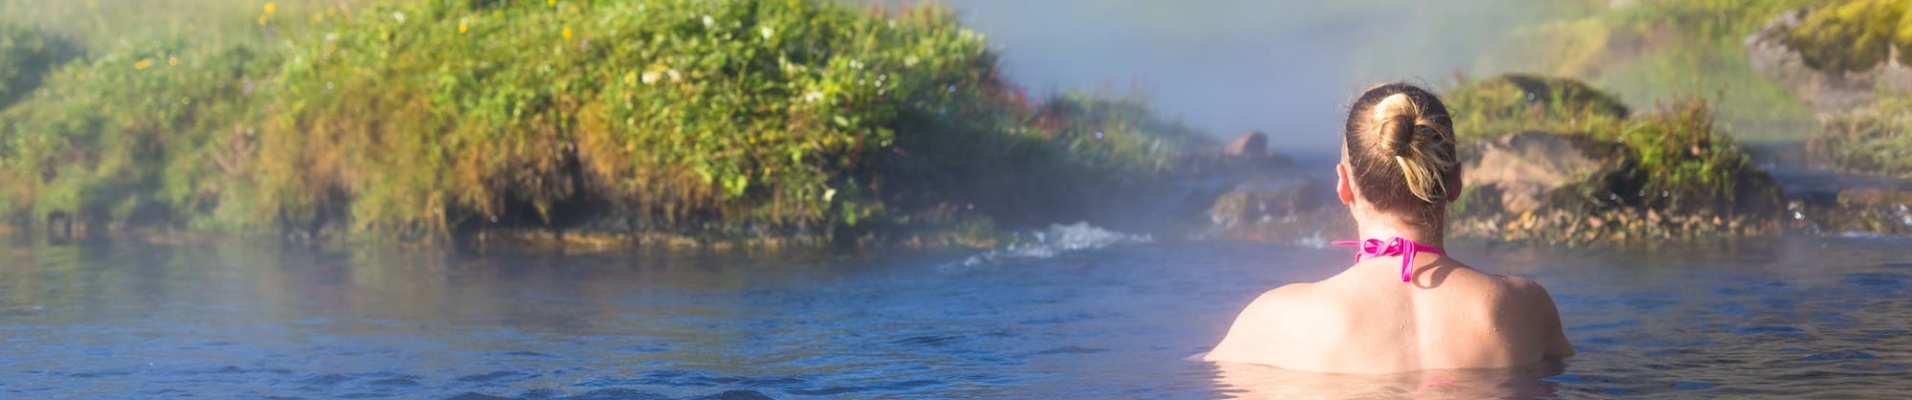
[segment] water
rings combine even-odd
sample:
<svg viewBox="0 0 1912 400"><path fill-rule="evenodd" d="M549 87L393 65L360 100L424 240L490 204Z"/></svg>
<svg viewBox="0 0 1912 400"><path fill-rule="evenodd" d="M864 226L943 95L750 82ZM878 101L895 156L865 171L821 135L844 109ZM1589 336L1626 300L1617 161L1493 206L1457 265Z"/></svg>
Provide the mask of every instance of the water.
<svg viewBox="0 0 1912 400"><path fill-rule="evenodd" d="M1258 292L1283 283L1324 278L1346 265L1346 251L1299 246L1160 240L1116 240L1049 254L977 256L973 253L847 257L737 252L458 256L429 251L344 253L256 244L177 245L9 243L0 248L0 398L719 398L1039 398L1390 397L1898 398L1912 388L1912 256L1906 238L1791 238L1693 246L1685 251L1609 251L1455 245L1455 253L1484 269L1534 278L1551 288L1580 355L1561 363L1511 371L1441 372L1380 377L1316 375L1187 360L1217 342L1238 310Z"/></svg>

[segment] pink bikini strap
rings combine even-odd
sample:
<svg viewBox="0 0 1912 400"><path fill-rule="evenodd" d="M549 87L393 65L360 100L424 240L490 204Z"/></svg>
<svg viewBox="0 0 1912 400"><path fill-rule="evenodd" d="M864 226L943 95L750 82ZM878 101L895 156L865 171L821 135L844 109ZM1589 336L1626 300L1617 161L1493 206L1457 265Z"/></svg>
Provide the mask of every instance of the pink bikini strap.
<svg viewBox="0 0 1912 400"><path fill-rule="evenodd" d="M1395 237L1385 241L1378 239L1367 239L1360 241L1338 241L1331 243L1336 246L1349 246L1358 248L1356 261L1358 262L1364 258L1373 258L1398 256L1403 257L1401 276L1403 282L1412 282L1412 270L1416 253L1423 252L1445 255L1444 251L1437 247L1421 245L1411 240L1399 237Z"/></svg>

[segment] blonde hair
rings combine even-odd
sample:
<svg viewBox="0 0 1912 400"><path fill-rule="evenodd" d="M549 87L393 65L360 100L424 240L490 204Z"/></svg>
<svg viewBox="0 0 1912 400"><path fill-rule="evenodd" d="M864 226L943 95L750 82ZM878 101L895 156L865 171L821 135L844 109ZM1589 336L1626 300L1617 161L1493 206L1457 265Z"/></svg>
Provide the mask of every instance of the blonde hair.
<svg viewBox="0 0 1912 400"><path fill-rule="evenodd" d="M1345 136L1352 176L1369 202L1386 211L1412 211L1410 215L1421 217L1419 222L1432 223L1441 219L1450 189L1446 183L1454 174L1458 163L1451 120L1444 106L1436 96L1424 89L1403 83L1372 86L1359 97L1351 108Z"/></svg>

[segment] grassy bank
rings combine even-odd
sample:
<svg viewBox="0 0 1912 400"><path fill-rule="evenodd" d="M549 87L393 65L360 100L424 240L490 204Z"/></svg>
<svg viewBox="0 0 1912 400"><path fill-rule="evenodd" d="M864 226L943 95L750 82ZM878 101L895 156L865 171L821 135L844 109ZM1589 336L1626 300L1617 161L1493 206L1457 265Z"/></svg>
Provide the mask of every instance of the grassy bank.
<svg viewBox="0 0 1912 400"><path fill-rule="evenodd" d="M1037 224L1098 203L1168 172L1174 156L1202 141L1184 127L1154 119L1138 101L1112 96L1063 96L1034 100L1000 77L985 38L961 26L951 12L939 7L858 8L827 1L540 1L424 0L328 7L264 5L242 22L196 23L153 39L85 49L88 56L50 71L41 89L4 112L0 158L0 210L17 226L66 217L97 227L142 226L213 232L294 232L324 236L435 239L490 229L592 229L604 231L745 235L859 234L931 226L975 226L975 219Z"/></svg>

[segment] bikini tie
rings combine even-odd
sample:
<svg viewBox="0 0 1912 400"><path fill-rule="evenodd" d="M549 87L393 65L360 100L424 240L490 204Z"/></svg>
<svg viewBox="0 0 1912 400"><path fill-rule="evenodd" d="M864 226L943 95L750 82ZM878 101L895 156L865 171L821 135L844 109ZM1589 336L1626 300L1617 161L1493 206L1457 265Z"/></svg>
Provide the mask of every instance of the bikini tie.
<svg viewBox="0 0 1912 400"><path fill-rule="evenodd" d="M1356 262L1360 262L1364 258L1374 258L1399 256L1404 258L1401 269L1401 277L1403 282L1412 282L1412 270L1416 253L1423 252L1445 255L1444 251L1437 247L1421 245L1411 240L1399 237L1395 237L1384 241L1380 239L1367 239L1360 241L1338 241L1331 243L1336 246L1358 247Z"/></svg>

